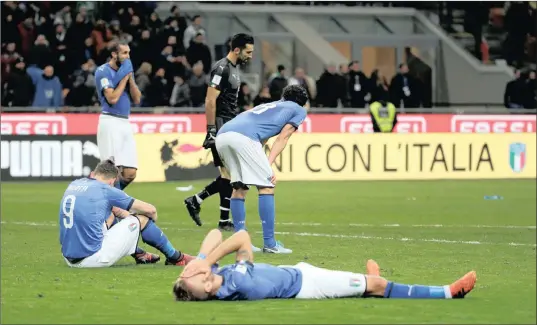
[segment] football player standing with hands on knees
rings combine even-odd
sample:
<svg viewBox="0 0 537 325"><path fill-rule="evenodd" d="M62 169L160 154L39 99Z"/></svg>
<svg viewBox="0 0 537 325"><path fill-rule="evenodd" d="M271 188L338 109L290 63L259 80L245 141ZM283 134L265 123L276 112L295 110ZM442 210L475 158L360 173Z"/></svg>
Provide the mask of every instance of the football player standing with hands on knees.
<svg viewBox="0 0 537 325"><path fill-rule="evenodd" d="M272 164L286 146L289 139L302 123L306 117L307 113L304 107L308 102L308 96L306 90L299 85L291 85L284 88L281 100L260 105L242 113L226 124L220 129L216 138L216 146L219 155L230 174L233 191L231 199L231 211L236 232L245 229L245 199L250 186L256 186L259 194L258 201L259 214L262 222L264 247L263 252L267 253L284 254L293 253L290 249L286 248L279 242L275 240L275 210L274 189L276 182L276 176L272 168ZM268 157L265 153L263 146L272 136L276 136Z"/></svg>

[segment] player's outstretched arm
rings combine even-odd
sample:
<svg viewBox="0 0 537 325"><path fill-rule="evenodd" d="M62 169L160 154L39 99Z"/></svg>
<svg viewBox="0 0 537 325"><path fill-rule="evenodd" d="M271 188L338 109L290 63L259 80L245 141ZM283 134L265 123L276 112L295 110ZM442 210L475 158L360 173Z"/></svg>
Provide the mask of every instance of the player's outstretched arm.
<svg viewBox="0 0 537 325"><path fill-rule="evenodd" d="M209 254L206 259L209 265L212 265L216 263L224 257L232 253L236 253L236 260L243 260L253 262L253 256L251 240L248 232L244 230L240 230L227 239Z"/></svg>
<svg viewBox="0 0 537 325"><path fill-rule="evenodd" d="M150 218L154 221L157 221L158 217L156 207L151 204L135 199L130 210L137 214L141 214L146 216Z"/></svg>
<svg viewBox="0 0 537 325"><path fill-rule="evenodd" d="M109 104L113 105L117 103L121 95L124 91L126 87L128 81L130 77L127 75L121 80L115 89L109 88L104 89L103 93L106 99Z"/></svg>
<svg viewBox="0 0 537 325"><path fill-rule="evenodd" d="M271 149L268 160L269 160L269 164L272 165L275 160L278 156L283 150L285 148L288 141L291 136L295 131L296 127L290 124L286 124L274 142Z"/></svg>

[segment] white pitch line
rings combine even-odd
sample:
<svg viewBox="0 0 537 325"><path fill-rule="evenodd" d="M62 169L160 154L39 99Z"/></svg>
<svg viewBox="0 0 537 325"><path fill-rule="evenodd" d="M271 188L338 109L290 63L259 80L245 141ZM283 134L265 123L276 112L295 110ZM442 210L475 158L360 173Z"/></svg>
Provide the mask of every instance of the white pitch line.
<svg viewBox="0 0 537 325"><path fill-rule="evenodd" d="M356 235L330 234L302 232L274 232L278 235L288 235L306 237L315 237L338 238L356 239L375 240L387 240L409 242L428 242L432 243L455 244L478 245L496 245L517 246L536 247L536 244L518 243L514 242L506 243L498 243L474 241L451 240L443 239L425 239L401 237L403 238ZM9 224L40 227L41 226L57 227L57 224L49 222L45 223L31 222L11 222L1 221L1 224ZM163 227L160 229L167 230L185 231L192 232L192 231L199 232L205 231L203 229L181 228L169 227ZM257 231L258 234L262 234L262 232Z"/></svg>
<svg viewBox="0 0 537 325"><path fill-rule="evenodd" d="M407 242L413 241L418 242L427 242L449 244L456 244L479 245L498 245L517 246L521 246L536 247L536 244L516 243L513 242L509 243L494 243L490 242L470 241L449 240L443 239L421 239L409 238L381 237L375 236L353 235L329 234L318 233L298 232L275 232L275 234L280 235L287 235L309 237L316 237L339 238L358 239L387 240L391 240ZM262 232L258 232L256 233L262 234Z"/></svg>
<svg viewBox="0 0 537 325"><path fill-rule="evenodd" d="M536 226L503 225L461 225L425 224L406 225L396 224L362 224L352 223L348 224L322 223L317 223L305 222L301 223L291 222L277 222L276 225L287 226L325 227L327 226L338 227L353 227L386 228L409 228L407 227L416 228L474 228L507 229L536 229ZM30 225L40 226L38 225L49 226L55 226L55 223L15 222L9 222L1 221L2 225L6 223L32 226ZM192 225L192 222L181 222L177 223L165 222L158 222L159 225ZM257 222L256 224L260 225L261 223Z"/></svg>
<svg viewBox="0 0 537 325"><path fill-rule="evenodd" d="M446 224L414 224L410 225L398 224L369 224L351 223L347 224L341 223L340 224L334 223L325 223L303 222L276 222L276 225L287 226L323 227L331 226L332 227L348 227L391 228L480 228L503 229L536 229L537 227L535 226L507 225L480 225ZM178 223L163 222L159 222L158 224L173 225ZM193 224L190 222L180 222L179 224L185 225L186 224ZM262 224L257 222L253 224Z"/></svg>

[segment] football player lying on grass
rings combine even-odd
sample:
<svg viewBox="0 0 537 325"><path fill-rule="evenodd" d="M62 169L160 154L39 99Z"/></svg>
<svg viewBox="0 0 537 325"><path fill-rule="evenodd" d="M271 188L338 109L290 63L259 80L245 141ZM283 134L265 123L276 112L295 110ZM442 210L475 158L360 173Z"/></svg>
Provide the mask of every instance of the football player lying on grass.
<svg viewBox="0 0 537 325"><path fill-rule="evenodd" d="M439 286L407 285L389 281L380 276L378 264L372 260L367 261L367 274L330 270L316 267L303 262L293 266L276 266L253 262L252 246L249 234L244 230L237 232L222 243L222 233L216 229L209 232L202 244L198 258L187 265L173 286L173 292L177 301L234 300L253 300L277 298L316 299L358 297L447 299L454 298L462 298L473 289L476 281L476 273L472 271L450 285ZM217 262L230 253L236 253L236 263L218 268Z"/></svg>

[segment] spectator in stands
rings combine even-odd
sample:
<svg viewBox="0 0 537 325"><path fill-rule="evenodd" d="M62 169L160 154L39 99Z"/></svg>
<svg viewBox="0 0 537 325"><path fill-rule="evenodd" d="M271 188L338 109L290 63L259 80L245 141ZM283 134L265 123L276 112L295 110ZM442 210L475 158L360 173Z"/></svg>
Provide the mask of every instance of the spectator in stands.
<svg viewBox="0 0 537 325"><path fill-rule="evenodd" d="M175 107L191 107L192 103L190 97L190 89L188 84L184 82L184 80L181 76L177 76L173 78L175 82L170 99L170 106Z"/></svg>
<svg viewBox="0 0 537 325"><path fill-rule="evenodd" d="M344 88L339 87L338 84L339 77L336 72L336 68L334 64L329 64L323 73L317 81L316 85L317 89L317 99L316 97L317 106L322 107L327 107L334 108L338 107L339 103L343 96L344 92Z"/></svg>
<svg viewBox="0 0 537 325"><path fill-rule="evenodd" d="M399 72L392 79L390 85L390 102L394 104L397 108L401 108L401 104L406 108L416 108L420 106L420 102L418 85L414 78L410 75L408 67L404 62L399 65Z"/></svg>
<svg viewBox="0 0 537 325"><path fill-rule="evenodd" d="M21 56L16 50L16 43L12 42L8 43L6 47L2 50L1 65L2 65L1 76L2 80L5 80L11 69L12 65L17 59L21 57Z"/></svg>
<svg viewBox="0 0 537 325"><path fill-rule="evenodd" d="M63 106L62 86L58 77L54 75L54 70L53 66L49 65L44 69L42 74L36 78L34 99L32 106L36 108L58 108Z"/></svg>
<svg viewBox="0 0 537 325"><path fill-rule="evenodd" d="M141 37L142 32L144 29L142 25L141 24L140 17L136 15L132 16L130 24L125 28L125 32L130 35L131 35L133 40L139 40Z"/></svg>
<svg viewBox="0 0 537 325"><path fill-rule="evenodd" d="M317 90L315 81L312 77L308 76L302 68L299 67L295 69L294 76L289 78L288 83L290 85L301 85L307 91L308 97L310 101L315 99Z"/></svg>
<svg viewBox="0 0 537 325"><path fill-rule="evenodd" d="M91 52L94 52L93 43L91 43L90 48L90 53L86 53L87 47L88 47L87 43L92 41L90 37L93 25L82 13L78 13L76 16L75 22L68 28L67 33L67 43L69 47L69 51L71 54L71 60L74 66L80 66L89 59L96 56L91 56ZM91 41L87 41L88 38Z"/></svg>
<svg viewBox="0 0 537 325"><path fill-rule="evenodd" d="M21 10L17 6L14 2L10 1L2 2L2 19L1 38L2 46L8 43L14 43L20 46L21 44L21 36L19 33L19 29L18 24L22 18L23 14Z"/></svg>
<svg viewBox="0 0 537 325"><path fill-rule="evenodd" d="M157 43L151 39L151 34L149 30L146 29L142 31L140 39L135 41L132 46L131 53L131 58L133 66L137 67L144 62L157 62L155 57L159 57L157 52L155 56L155 51L154 47Z"/></svg>
<svg viewBox="0 0 537 325"><path fill-rule="evenodd" d="M74 72L71 79L71 88L66 97L66 104L69 106L80 107L93 105L96 100L95 96L96 88L94 73L96 68L94 61L90 59Z"/></svg>
<svg viewBox="0 0 537 325"><path fill-rule="evenodd" d="M176 37L172 35L169 36L168 36L166 45L171 46L172 48L172 55L175 57L180 56L185 54L185 52L182 46L179 46L179 45Z"/></svg>
<svg viewBox="0 0 537 325"><path fill-rule="evenodd" d="M251 109L253 106L253 102L251 92L249 87L247 83L243 82L241 82L240 88L239 90L237 104L240 111L241 112Z"/></svg>
<svg viewBox="0 0 537 325"><path fill-rule="evenodd" d="M70 65L68 61L68 45L67 32L63 24L59 21L55 26L55 34L51 41L50 47L54 56L56 60L54 63L56 74L59 77L62 84L65 84L67 79L69 78L69 74L73 72L73 70Z"/></svg>
<svg viewBox="0 0 537 325"><path fill-rule="evenodd" d="M338 81L341 85L342 89L342 98L341 100L343 107L350 107L350 96L348 84L349 84L349 68L351 64L341 64L340 63L339 68L338 76L340 80Z"/></svg>
<svg viewBox="0 0 537 325"><path fill-rule="evenodd" d="M138 69L135 74L135 81L141 93L142 93L141 104L142 107L146 107L146 96L147 90L151 82L150 76L152 72L152 65L147 62L143 62Z"/></svg>
<svg viewBox="0 0 537 325"><path fill-rule="evenodd" d="M382 74L380 70L377 69L372 72L370 79L370 86L369 90L370 94L370 98L369 102L372 103L376 101L390 101L389 94L389 86L386 78Z"/></svg>
<svg viewBox="0 0 537 325"><path fill-rule="evenodd" d="M515 79L507 83L504 94L504 106L507 108L523 108L524 106L525 100L527 100L527 85L524 80L521 76L521 71L516 69L515 74Z"/></svg>
<svg viewBox="0 0 537 325"><path fill-rule="evenodd" d="M182 33L178 26L177 21L171 20L169 25L165 25L160 34L159 38L164 40L168 40L168 44L170 43L169 39L173 38L175 41L173 42L174 46L174 52L184 54L186 50L182 42L184 34L184 30Z"/></svg>
<svg viewBox="0 0 537 325"><path fill-rule="evenodd" d="M30 77L26 72L26 68L24 60L22 57L18 57L13 63L10 73L2 92L2 105L9 107L25 107L30 106L33 101L35 90L33 83Z"/></svg>
<svg viewBox="0 0 537 325"><path fill-rule="evenodd" d="M528 77L528 79L526 83L526 98L524 107L527 108L537 108L537 88L536 71L530 71Z"/></svg>
<svg viewBox="0 0 537 325"><path fill-rule="evenodd" d="M96 51L97 55L99 55L106 47L107 42L109 42L112 38L112 34L110 30L106 25L105 21L103 20L98 20L91 34Z"/></svg>
<svg viewBox="0 0 537 325"><path fill-rule="evenodd" d="M96 60L97 56L93 42L93 38L89 37L84 40L84 46L81 51L83 52L79 53L74 53L73 55L75 60L78 60L76 65L82 64L88 60L91 59Z"/></svg>
<svg viewBox="0 0 537 325"><path fill-rule="evenodd" d="M190 46L190 42L196 35L200 33L204 35L207 34L201 25L202 24L202 20L201 16L197 15L193 17L191 25L187 27L184 33L183 43L186 50Z"/></svg>
<svg viewBox="0 0 537 325"><path fill-rule="evenodd" d="M186 17L181 16L181 14L179 6L175 5L170 9L172 16L168 17L165 22L165 25L170 25L180 33L180 35L177 35L178 39L183 40L185 31L187 28L187 22L185 18ZM176 21L173 24L172 21Z"/></svg>
<svg viewBox="0 0 537 325"><path fill-rule="evenodd" d="M181 55L176 57L173 53L172 45L167 45L164 49L161 54L160 64L159 62L158 67L164 67L168 73L167 78L170 84L172 83L174 76L186 76L186 70L188 62L186 60L185 56Z"/></svg>
<svg viewBox="0 0 537 325"><path fill-rule="evenodd" d="M159 68L156 72L154 77L152 80L150 85L148 86L146 99L149 107L166 106L169 104L169 93L170 95L169 87L170 89L167 79L165 78L166 72L164 68Z"/></svg>
<svg viewBox="0 0 537 325"><path fill-rule="evenodd" d="M204 71L203 63L199 62L192 67L192 74L190 77L188 82L190 90L192 105L194 107L202 107L204 104L207 90L208 82L208 78Z"/></svg>
<svg viewBox="0 0 537 325"><path fill-rule="evenodd" d="M365 98L369 91L369 80L367 77L360 69L359 61L355 60L350 63L349 68L349 80L347 85L347 89L350 97L350 106L354 108L365 108L366 101Z"/></svg>
<svg viewBox="0 0 537 325"><path fill-rule="evenodd" d="M32 13L28 11L24 19L18 26L18 31L20 36L21 42L21 53L23 57L27 57L29 54L36 34L34 22L32 15Z"/></svg>
<svg viewBox="0 0 537 325"><path fill-rule="evenodd" d="M111 52L115 49L117 43L116 39L111 39L113 40L108 41L103 49L97 54L96 61L97 65L101 65L107 62L108 58L112 57L111 56Z"/></svg>
<svg viewBox="0 0 537 325"><path fill-rule="evenodd" d="M29 58L29 63L34 64L43 69L46 65L54 64L54 59L53 54L48 41L44 35L39 35L35 41L30 54Z"/></svg>
<svg viewBox="0 0 537 325"><path fill-rule="evenodd" d="M70 27L72 23L72 15L71 6L67 5L65 5L62 9L55 13L54 17L60 22L67 27Z"/></svg>
<svg viewBox="0 0 537 325"><path fill-rule="evenodd" d="M35 27L36 35L45 35L46 39L50 39L53 37L54 33L54 22L55 20L53 15L36 15L37 19L35 21Z"/></svg>
<svg viewBox="0 0 537 325"><path fill-rule="evenodd" d="M150 16L147 25L147 27L152 34L154 35L158 35L158 34L161 30L163 27L163 26L162 22L157 13L153 12Z"/></svg>
<svg viewBox="0 0 537 325"><path fill-rule="evenodd" d="M286 69L284 65L277 65L277 72L273 74L269 80L269 89L271 96L272 100L275 101L281 99L282 94L283 90L288 84L286 73Z"/></svg>
<svg viewBox="0 0 537 325"><path fill-rule="evenodd" d="M508 33L507 37L504 44L505 57L509 65L520 65L524 60L524 48L527 37L535 27L535 22L531 20L530 12L531 12L530 8L527 2L519 1L521 2L510 2L505 17L505 27Z"/></svg>
<svg viewBox="0 0 537 325"><path fill-rule="evenodd" d="M271 102L272 100L271 95L270 97L269 87L265 85L265 86L262 87L261 90L256 97L253 102L254 106L257 106L262 104Z"/></svg>
<svg viewBox="0 0 537 325"><path fill-rule="evenodd" d="M211 52L209 48L205 43L205 38L202 33L198 33L195 37L190 43L190 45L186 52L186 57L188 62L191 66L200 61L203 63L204 69L204 73L209 74L212 62Z"/></svg>

